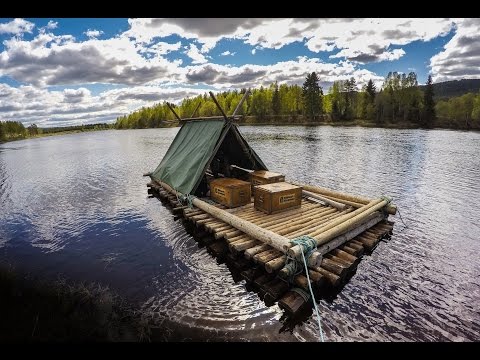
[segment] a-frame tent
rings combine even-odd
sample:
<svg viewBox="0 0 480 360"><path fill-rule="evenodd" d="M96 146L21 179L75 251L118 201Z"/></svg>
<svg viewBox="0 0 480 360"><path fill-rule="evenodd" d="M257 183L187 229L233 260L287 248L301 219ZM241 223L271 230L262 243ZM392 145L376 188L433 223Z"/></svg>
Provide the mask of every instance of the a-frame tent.
<svg viewBox="0 0 480 360"><path fill-rule="evenodd" d="M217 119L208 119L192 120L184 122L161 162L153 172L151 177L167 184L182 194L202 195L205 189L207 169L215 167L213 161L253 170L268 170L266 166L240 133L236 125L231 120L221 118Z"/></svg>

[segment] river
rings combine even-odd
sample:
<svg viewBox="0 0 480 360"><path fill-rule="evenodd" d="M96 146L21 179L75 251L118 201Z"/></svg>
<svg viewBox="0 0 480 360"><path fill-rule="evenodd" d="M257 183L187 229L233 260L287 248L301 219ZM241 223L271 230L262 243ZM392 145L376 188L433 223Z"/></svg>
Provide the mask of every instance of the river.
<svg viewBox="0 0 480 360"><path fill-rule="evenodd" d="M158 200L147 196L146 178L141 175L156 168L179 128L159 129L92 132L17 141L0 145L0 263L11 263L19 269L55 279L60 275L78 281L95 281L107 285L146 311L158 328L156 335L165 340L315 341L318 337L317 323L313 316L292 326L277 305L267 307L255 292L248 292L243 281L235 282L226 265L218 262L194 241L184 228ZM403 225L398 215L389 219L396 221L392 238L387 242L381 242L371 256L364 256L354 276L336 297L319 301L323 330L328 341L480 341L480 327L480 133L442 130L407 130L349 127L244 126L239 129L270 170L285 173L287 179L314 184L367 197L392 196L407 227Z"/></svg>

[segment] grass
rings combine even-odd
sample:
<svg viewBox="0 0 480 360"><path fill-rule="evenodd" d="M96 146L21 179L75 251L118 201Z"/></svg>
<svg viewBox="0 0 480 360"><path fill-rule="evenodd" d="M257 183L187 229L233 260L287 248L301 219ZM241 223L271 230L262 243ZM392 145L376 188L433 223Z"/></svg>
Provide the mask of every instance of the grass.
<svg viewBox="0 0 480 360"><path fill-rule="evenodd" d="M53 282L35 278L30 275L20 274L11 266L0 266L0 342L137 342L150 341L151 330L148 324L148 319L141 312L134 309L107 287L94 283L70 283L62 277Z"/></svg>

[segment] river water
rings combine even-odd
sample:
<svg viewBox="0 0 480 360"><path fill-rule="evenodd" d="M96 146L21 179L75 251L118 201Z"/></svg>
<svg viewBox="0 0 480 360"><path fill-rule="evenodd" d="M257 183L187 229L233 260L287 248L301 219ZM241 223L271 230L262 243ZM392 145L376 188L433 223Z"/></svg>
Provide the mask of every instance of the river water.
<svg viewBox="0 0 480 360"><path fill-rule="evenodd" d="M22 270L53 278L60 275L78 281L95 281L107 285L143 309L157 326L156 335L158 340L186 340L315 341L318 337L317 324L313 316L297 324L288 323L277 305L267 307L255 292L248 292L243 281L235 281L226 265L219 263L186 232L184 228L158 200L147 196L146 179L142 174L155 169L179 129L158 129L92 132L11 142L0 145L0 263L10 263ZM285 174L288 179L370 197L392 195L408 228L403 225L398 215L389 219L396 222L391 240L380 244L372 255L363 258L355 275L337 296L318 302L327 341L480 341L480 133L438 130L407 130L348 127L321 127L261 126L239 128L269 169Z"/></svg>

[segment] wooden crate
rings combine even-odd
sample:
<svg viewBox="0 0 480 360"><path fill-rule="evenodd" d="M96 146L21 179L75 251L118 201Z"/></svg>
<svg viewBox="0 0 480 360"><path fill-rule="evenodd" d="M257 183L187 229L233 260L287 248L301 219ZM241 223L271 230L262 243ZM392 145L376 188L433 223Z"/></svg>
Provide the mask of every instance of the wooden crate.
<svg viewBox="0 0 480 360"><path fill-rule="evenodd" d="M255 193L255 186L267 184L280 182L284 182L285 180L285 176L281 174L264 170L258 170L251 173L250 174L250 180L252 185L252 189L251 191L253 196Z"/></svg>
<svg viewBox="0 0 480 360"><path fill-rule="evenodd" d="M274 214L286 210L294 208L298 208L301 206L302 192L302 188L298 186L283 182L275 183L256 186L254 198L254 205L255 209L262 211L268 214Z"/></svg>
<svg viewBox="0 0 480 360"><path fill-rule="evenodd" d="M230 208L232 208L248 204L251 200L251 192L250 183L248 182L233 178L218 178L210 181L210 196L213 200Z"/></svg>

